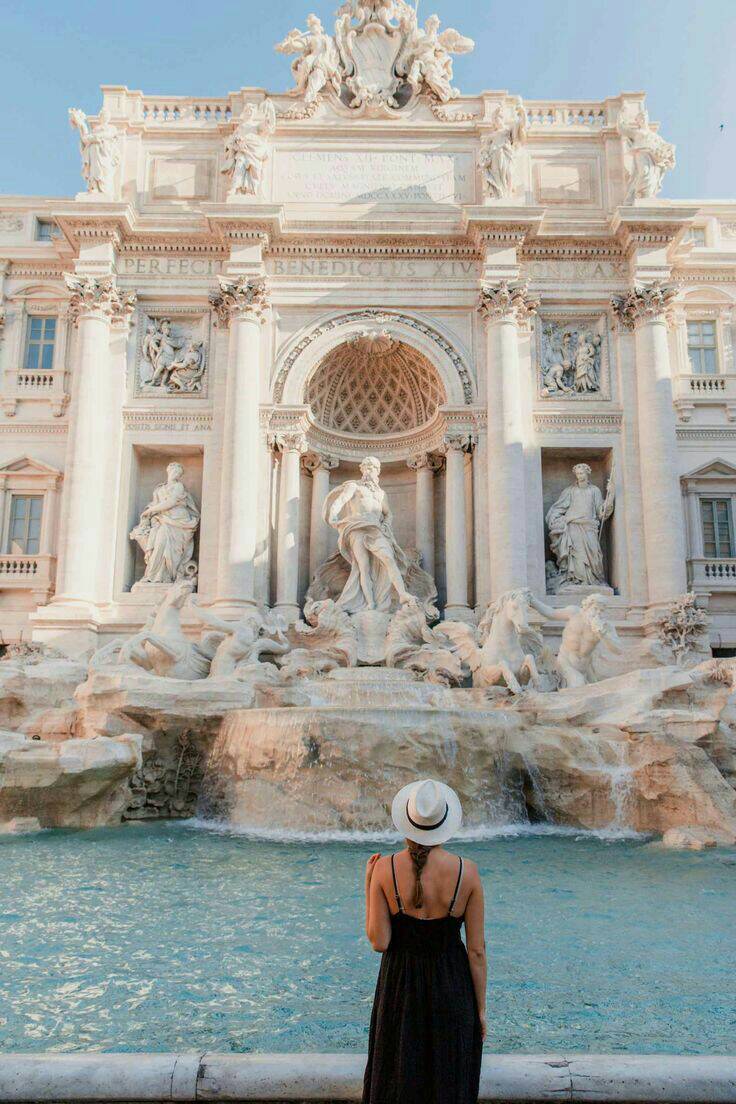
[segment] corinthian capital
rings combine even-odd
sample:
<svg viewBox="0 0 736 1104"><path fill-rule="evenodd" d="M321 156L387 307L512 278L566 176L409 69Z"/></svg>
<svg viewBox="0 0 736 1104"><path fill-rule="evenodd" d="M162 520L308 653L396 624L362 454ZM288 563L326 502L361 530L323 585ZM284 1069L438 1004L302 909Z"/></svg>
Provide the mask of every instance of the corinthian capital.
<svg viewBox="0 0 736 1104"><path fill-rule="evenodd" d="M472 432L458 429L447 432L443 438L443 446L446 453L451 451L470 452L475 444L475 438Z"/></svg>
<svg viewBox="0 0 736 1104"><path fill-rule="evenodd" d="M272 448L283 453L290 452L295 452L301 455L305 452L307 448L305 434L298 430L287 430L275 432L269 435L269 443Z"/></svg>
<svg viewBox="0 0 736 1104"><path fill-rule="evenodd" d="M264 279L254 279L244 276L234 280L227 277L219 276L220 291L209 294L210 302L216 313L220 325L227 326L232 316L249 316L260 322L264 322L266 313L270 307L269 293Z"/></svg>
<svg viewBox="0 0 736 1104"><path fill-rule="evenodd" d="M312 474L319 470L330 471L336 469L339 465L339 459L333 456L312 451L305 454L302 460L302 466L307 473Z"/></svg>
<svg viewBox="0 0 736 1104"><path fill-rule="evenodd" d="M70 319L76 325L82 317L101 313L113 321L129 320L138 298L135 293L121 293L117 287L113 276L97 277L65 273L64 278L71 295L68 310Z"/></svg>
<svg viewBox="0 0 736 1104"><path fill-rule="evenodd" d="M442 456L435 453L426 452L422 452L409 457L406 462L409 468L417 472L423 469L429 469L433 474L441 470L443 462Z"/></svg>
<svg viewBox="0 0 736 1104"><path fill-rule="evenodd" d="M621 327L632 331L643 322L663 320L669 324L672 319L672 304L677 295L677 288L657 281L649 285L636 285L624 295L612 298L612 307Z"/></svg>
<svg viewBox="0 0 736 1104"><path fill-rule="evenodd" d="M498 285L482 285L478 307L481 315L489 322L501 319L510 319L517 322L524 321L536 312L540 304L540 300L528 293L528 282L509 283L502 280Z"/></svg>

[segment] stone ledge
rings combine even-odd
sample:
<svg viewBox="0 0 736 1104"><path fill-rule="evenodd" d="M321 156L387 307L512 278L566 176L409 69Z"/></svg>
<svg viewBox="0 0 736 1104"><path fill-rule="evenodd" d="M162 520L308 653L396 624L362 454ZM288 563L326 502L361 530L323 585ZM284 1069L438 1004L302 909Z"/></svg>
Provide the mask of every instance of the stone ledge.
<svg viewBox="0 0 736 1104"><path fill-rule="evenodd" d="M365 1057L361 1054L283 1054L229 1055L207 1054L45 1054L0 1054L0 1104L104 1102L232 1101L326 1104L336 1101L360 1101ZM736 1057L656 1055L486 1055L483 1062L480 1102L587 1101L636 1104L711 1104L736 1104Z"/></svg>

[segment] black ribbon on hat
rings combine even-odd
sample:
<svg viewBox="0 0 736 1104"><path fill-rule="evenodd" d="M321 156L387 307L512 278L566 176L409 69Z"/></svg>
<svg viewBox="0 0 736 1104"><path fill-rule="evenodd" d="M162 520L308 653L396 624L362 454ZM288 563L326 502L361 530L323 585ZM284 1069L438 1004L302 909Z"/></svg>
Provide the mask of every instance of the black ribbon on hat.
<svg viewBox="0 0 736 1104"><path fill-rule="evenodd" d="M440 827L446 821L449 811L449 804L446 802L445 812L442 818L434 824L427 825L418 823L413 820L409 812L409 799L407 799L406 808L406 815L411 825L415 828L422 831L431 831Z"/></svg>

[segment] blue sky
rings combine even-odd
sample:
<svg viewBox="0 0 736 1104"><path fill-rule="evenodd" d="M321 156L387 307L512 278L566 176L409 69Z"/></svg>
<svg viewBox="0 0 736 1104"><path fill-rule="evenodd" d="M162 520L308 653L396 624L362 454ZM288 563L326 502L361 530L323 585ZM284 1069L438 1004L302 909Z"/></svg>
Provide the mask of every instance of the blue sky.
<svg viewBox="0 0 736 1104"><path fill-rule="evenodd" d="M293 26L304 26L306 14L313 9L331 27L338 0L245 0L186 5L179 0L127 0L112 5L95 0L41 2L0 0L0 100L5 106L0 118L0 194L72 195L81 187L76 140L66 118L69 105L96 112L100 103L98 85L119 83L150 93L220 96L248 84L276 91L290 87L289 59L274 53L273 46ZM455 60L456 85L466 93L502 88L529 98L601 99L622 91L646 91L651 118L660 121L662 135L677 144L678 168L667 177L663 195L676 198L736 198L736 0L523 0L420 0L419 18L434 13L476 41L475 53Z"/></svg>

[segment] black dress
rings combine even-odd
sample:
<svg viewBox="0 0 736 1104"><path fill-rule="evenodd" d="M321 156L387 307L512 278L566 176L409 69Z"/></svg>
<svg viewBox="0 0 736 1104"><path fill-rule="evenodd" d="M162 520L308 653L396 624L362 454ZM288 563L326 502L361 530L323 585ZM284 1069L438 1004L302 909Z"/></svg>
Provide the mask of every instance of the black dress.
<svg viewBox="0 0 736 1104"><path fill-rule="evenodd" d="M391 865L398 912L391 916L392 942L382 956L371 1020L367 1066L364 1079L363 1104L477 1104L482 1051L481 1027L466 949L460 934L463 918L452 915L462 876L462 858L455 890L447 916L433 920L424 920L405 914L399 893L392 855Z"/></svg>

